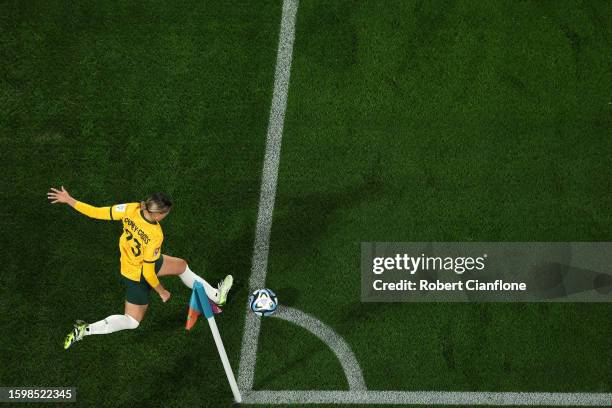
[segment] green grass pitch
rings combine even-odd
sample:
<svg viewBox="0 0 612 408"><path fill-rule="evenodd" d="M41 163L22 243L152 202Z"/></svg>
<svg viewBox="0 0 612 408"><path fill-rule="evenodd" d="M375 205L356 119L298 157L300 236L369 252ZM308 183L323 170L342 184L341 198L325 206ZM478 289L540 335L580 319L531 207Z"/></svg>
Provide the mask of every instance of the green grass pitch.
<svg viewBox="0 0 612 408"><path fill-rule="evenodd" d="M301 309L329 325L347 341L360 363L369 390L612 392L612 309L610 304L371 304L360 302L359 250L361 241L612 241L612 17L612 3L605 1L338 1L302 0L299 6L266 284L277 292L282 303ZM217 320L234 372L238 366L281 15L281 1L70 2L50 1L3 1L0 10L0 141L2 153L2 271L0 275L0 386L76 386L78 407L232 406L231 395L210 332L203 324L185 334L186 307L190 293L177 278L162 280L174 297L165 305L155 296L139 330L89 337L65 352L62 340L76 318L92 322L124 310L117 248L118 224L87 219L68 207L47 204L46 189L63 184L74 197L98 206L138 200L157 189L171 194L176 207L162 225L165 232L164 253L185 258L195 272L214 282L231 272L237 281L225 310ZM264 390L346 390L346 381L334 354L318 340L282 320L266 319L262 323L254 388Z"/></svg>

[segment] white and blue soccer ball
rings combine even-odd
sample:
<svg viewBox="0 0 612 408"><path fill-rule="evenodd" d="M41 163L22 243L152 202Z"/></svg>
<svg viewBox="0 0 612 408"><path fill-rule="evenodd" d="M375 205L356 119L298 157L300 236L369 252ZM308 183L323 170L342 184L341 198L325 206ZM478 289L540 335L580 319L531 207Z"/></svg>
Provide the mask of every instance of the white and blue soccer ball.
<svg viewBox="0 0 612 408"><path fill-rule="evenodd" d="M273 314L276 310L278 306L278 299L275 293L269 289L265 288L256 290L250 295L249 300L249 304L252 311L256 314L260 316L269 316Z"/></svg>

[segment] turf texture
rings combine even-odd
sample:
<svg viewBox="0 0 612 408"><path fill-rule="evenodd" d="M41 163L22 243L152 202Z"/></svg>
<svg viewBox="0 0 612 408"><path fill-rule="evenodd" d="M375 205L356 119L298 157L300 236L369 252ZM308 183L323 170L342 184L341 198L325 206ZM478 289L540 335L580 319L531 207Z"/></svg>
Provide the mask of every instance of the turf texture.
<svg viewBox="0 0 612 408"><path fill-rule="evenodd" d="M361 241L611 241L612 222L611 127L612 6L605 1L302 1L299 9L267 280L282 302L316 316L343 336L356 354L369 389L393 390L612 392L611 310L609 304L360 304L359 250ZM61 343L75 318L93 321L122 311L123 293L118 271L118 224L87 219L69 208L46 203L46 189L63 184L76 198L99 206L138 200L155 190L167 191L177 204L164 223L164 253L187 259L192 269L212 282L231 272L237 282L228 306L217 320L233 367L237 371L280 20L281 2L104 2L14 1L0 5L0 113L4 204L0 309L0 384L4 386L77 386L77 406L231 406L231 396L209 330L202 324L187 335L183 329L189 292L177 278L163 281L174 296L168 305L155 298L139 330L89 338L65 352ZM255 389L346 389L346 382L335 356L317 339L282 321L263 321L255 380Z"/></svg>

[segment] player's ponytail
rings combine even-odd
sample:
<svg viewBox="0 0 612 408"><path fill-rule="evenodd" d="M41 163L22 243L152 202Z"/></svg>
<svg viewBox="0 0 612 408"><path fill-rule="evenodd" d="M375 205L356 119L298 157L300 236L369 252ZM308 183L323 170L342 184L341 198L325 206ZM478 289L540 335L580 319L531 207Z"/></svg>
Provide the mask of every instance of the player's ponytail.
<svg viewBox="0 0 612 408"><path fill-rule="evenodd" d="M173 204L170 198L163 193L159 192L151 195L145 201L141 201L141 208L145 209L151 213L163 213L168 212L171 208Z"/></svg>

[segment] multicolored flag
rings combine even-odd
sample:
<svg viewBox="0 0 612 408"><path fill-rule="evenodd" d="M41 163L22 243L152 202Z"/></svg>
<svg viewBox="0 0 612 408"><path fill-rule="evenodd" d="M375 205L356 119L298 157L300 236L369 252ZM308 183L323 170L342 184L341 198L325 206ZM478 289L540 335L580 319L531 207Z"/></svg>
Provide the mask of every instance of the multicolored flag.
<svg viewBox="0 0 612 408"><path fill-rule="evenodd" d="M200 282L195 282L193 288L186 325L186 329L189 330L194 326L197 319L200 314L204 314L208 323L223 365L229 383L236 402L241 403L242 399L235 377L232 370L217 326L215 321L214 314L221 312L221 309L212 301L207 297L204 288Z"/></svg>
<svg viewBox="0 0 612 408"><path fill-rule="evenodd" d="M196 281L193 286L192 294L191 296L186 324L186 329L189 330L194 326L198 318L203 313L207 319L222 311L206 294L203 286L200 282Z"/></svg>

